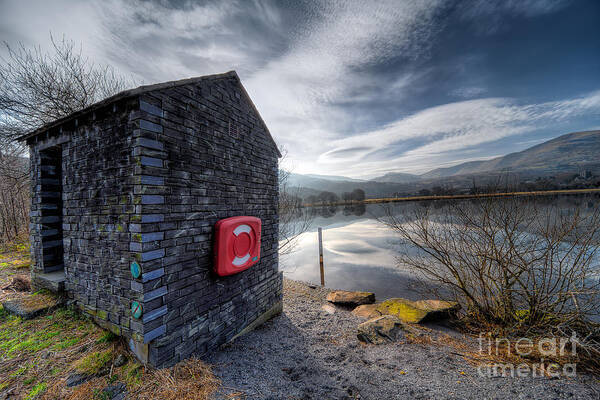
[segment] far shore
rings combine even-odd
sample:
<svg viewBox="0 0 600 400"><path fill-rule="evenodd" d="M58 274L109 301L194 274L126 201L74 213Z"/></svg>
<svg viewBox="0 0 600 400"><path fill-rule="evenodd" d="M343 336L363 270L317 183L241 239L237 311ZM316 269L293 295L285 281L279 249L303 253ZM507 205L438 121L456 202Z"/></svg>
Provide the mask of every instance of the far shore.
<svg viewBox="0 0 600 400"><path fill-rule="evenodd" d="M396 197L368 199L360 201L341 201L329 203L318 203L304 204L303 207L336 206L340 206L362 204L370 204L400 202L423 201L450 200L456 200L482 198L509 197L539 196L560 195L570 195L581 194L600 193L600 188L595 188L591 189L575 189L559 190L537 191L511 192L472 194L446 195L440 195Z"/></svg>

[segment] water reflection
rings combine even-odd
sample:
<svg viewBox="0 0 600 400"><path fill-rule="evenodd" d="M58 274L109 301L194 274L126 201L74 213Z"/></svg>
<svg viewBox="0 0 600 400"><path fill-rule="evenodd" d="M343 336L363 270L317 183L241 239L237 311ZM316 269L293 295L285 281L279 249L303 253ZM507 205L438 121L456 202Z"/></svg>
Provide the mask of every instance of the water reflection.
<svg viewBox="0 0 600 400"><path fill-rule="evenodd" d="M399 248L398 240L394 233L376 219L383 217L389 209L394 214L411 215L416 209L429 207L433 210L439 210L448 205L448 201L397 203L384 205L376 204L353 206L316 207L306 210L314 216L310 229L299 237L296 250L290 254L282 256L280 260L281 268L287 278L306 281L318 284L320 280L319 269L317 227L323 227L325 281L327 287L349 290L365 290L375 292L378 298L403 297L414 299L421 297L418 291L422 288L424 281L409 271L398 266L395 258ZM577 206L591 211L600 204L598 195L581 195L577 196L550 196L536 198L536 204L558 206L567 210Z"/></svg>

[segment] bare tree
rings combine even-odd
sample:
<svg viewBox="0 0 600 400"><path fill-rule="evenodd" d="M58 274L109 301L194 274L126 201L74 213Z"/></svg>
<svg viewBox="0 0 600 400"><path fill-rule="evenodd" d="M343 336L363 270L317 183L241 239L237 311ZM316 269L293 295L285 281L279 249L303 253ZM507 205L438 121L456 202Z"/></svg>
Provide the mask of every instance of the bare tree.
<svg viewBox="0 0 600 400"><path fill-rule="evenodd" d="M15 49L5 42L8 56L0 59L0 134L4 140L12 140L26 132L82 109L122 90L132 83L118 75L111 66L99 66L83 56L81 48L77 48L74 42L63 39L57 42L51 35L52 52L43 52L40 47L26 48L21 42Z"/></svg>
<svg viewBox="0 0 600 400"><path fill-rule="evenodd" d="M0 58L0 230L1 240L11 240L28 230L28 200L29 196L28 161L24 156L25 149L20 143L14 142L16 138L43 125L82 109L122 90L134 83L119 76L112 67L98 65L83 56L81 48L77 48L73 42L64 39L57 41L51 36L52 48L50 52L43 52L40 47L28 48L21 44L14 48L4 41L8 56Z"/></svg>
<svg viewBox="0 0 600 400"><path fill-rule="evenodd" d="M0 239L7 241L12 241L23 236L28 232L29 200L29 188L28 171L29 167L27 159L14 155L17 151L10 149L10 143L6 143L2 148L6 151L0 154Z"/></svg>
<svg viewBox="0 0 600 400"><path fill-rule="evenodd" d="M300 188L290 188L289 181L290 172L287 170L279 169L279 251L280 255L289 254L296 248L298 237L309 229L313 218L311 214L305 211L302 204L302 199L300 196ZM282 149L283 158L287 157L287 151Z"/></svg>
<svg viewBox="0 0 600 400"><path fill-rule="evenodd" d="M398 216L388 212L384 221L399 234L403 246L398 259L399 263L412 269L439 285L464 305L470 319L483 326L496 326L508 333L546 332L560 326L572 328L585 325L588 333L597 328L591 328L590 320L600 312L599 289L600 212L596 209L587 214L581 209L562 210L552 205L541 207L532 200L519 199L505 200L484 199L451 203L436 211L429 207L417 209L413 215Z"/></svg>

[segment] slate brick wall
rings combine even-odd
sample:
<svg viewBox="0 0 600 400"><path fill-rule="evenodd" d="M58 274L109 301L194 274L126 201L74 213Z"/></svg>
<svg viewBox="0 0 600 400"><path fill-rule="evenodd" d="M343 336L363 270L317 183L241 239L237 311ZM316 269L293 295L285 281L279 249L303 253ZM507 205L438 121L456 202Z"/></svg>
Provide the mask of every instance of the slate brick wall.
<svg viewBox="0 0 600 400"><path fill-rule="evenodd" d="M137 172L141 176L140 185L135 187L136 196L140 196L142 212L140 225L133 228L140 231L131 244L131 250L141 251L144 297L143 329L145 342L149 343L149 360L153 365L168 366L193 354L202 354L226 342L252 321L281 301L282 279L278 269L278 217L277 212L278 190L278 167L277 152L251 105L246 100L234 77L203 80L195 85L180 86L148 93L140 98L141 118L140 129L135 131ZM213 226L220 219L240 215L249 215L261 218L263 225L260 262L244 272L229 277L219 278L212 273Z"/></svg>
<svg viewBox="0 0 600 400"><path fill-rule="evenodd" d="M62 240L68 293L84 311L92 315L99 324L129 338L132 348L154 366L169 366L193 354L200 355L223 344L260 316L281 304L282 277L278 270L278 151L234 75L229 74L145 92L106 105L28 140L32 165L32 193L31 236L34 274L43 272L44 234L50 228L44 218L52 216L43 189L62 191ZM249 269L234 276L219 278L212 273L213 226L218 220L239 215L257 216L262 220L261 260ZM52 180L43 181L43 156L48 149L60 150L62 178L58 189ZM136 319L131 316L131 301L140 301L143 311L142 318ZM132 260L140 263L142 274L137 280L129 272Z"/></svg>
<svg viewBox="0 0 600 400"><path fill-rule="evenodd" d="M61 226L62 246L67 294L85 311L93 316L100 325L118 334L130 337L136 333L131 327L130 301L138 295L131 288L132 278L128 268L132 257L129 246L131 234L129 227L141 210L134 203L135 166L132 145L134 128L140 123L136 120L138 105L137 99L130 99L107 107L68 123L30 141L31 177L32 186L31 249L34 273L48 272L48 261L44 259L48 250L44 247L44 232L49 231L44 212L49 205L44 188L46 164L42 157L50 151L60 152L62 176L56 190L62 194ZM138 337L143 333L141 323L137 328Z"/></svg>

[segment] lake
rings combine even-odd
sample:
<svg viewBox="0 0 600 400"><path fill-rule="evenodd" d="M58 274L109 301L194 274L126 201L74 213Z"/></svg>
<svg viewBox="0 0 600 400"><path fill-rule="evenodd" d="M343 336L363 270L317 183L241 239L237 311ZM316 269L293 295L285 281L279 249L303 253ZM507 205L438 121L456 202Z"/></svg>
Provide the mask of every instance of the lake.
<svg viewBox="0 0 600 400"><path fill-rule="evenodd" d="M397 264L396 257L400 245L397 234L377 220L386 214L386 207L395 215L411 213L418 207L426 207L441 208L444 203L440 201L409 202L361 205L350 207L341 206L310 209L305 209L314 215L309 230L299 236L294 252L280 256L280 268L286 278L320 284L318 244L318 227L323 228L325 283L327 287L348 290L361 290L374 292L379 300L394 297L403 297L413 299L423 298L419 291L424 282L407 269ZM600 204L599 195L573 195L569 196L539 197L535 201L544 204L558 205L562 210L578 206L586 210L592 210Z"/></svg>

